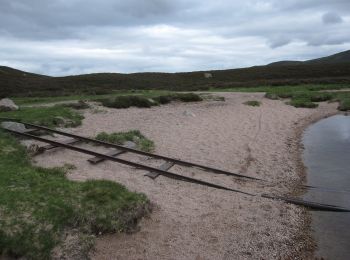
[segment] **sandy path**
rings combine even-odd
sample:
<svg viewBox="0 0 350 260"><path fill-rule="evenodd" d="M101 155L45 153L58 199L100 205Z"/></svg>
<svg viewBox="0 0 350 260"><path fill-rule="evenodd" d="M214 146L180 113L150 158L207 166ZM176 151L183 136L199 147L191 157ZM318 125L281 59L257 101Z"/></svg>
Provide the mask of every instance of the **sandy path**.
<svg viewBox="0 0 350 260"><path fill-rule="evenodd" d="M97 179L102 178L116 181L125 185L131 190L145 193L155 205L154 211L149 218L142 220L140 231L133 234L119 234L102 236L96 240L96 248L92 255L94 259L261 259L284 259L300 255L309 246L308 233L303 230L307 224L307 214L299 207L279 202L227 192L159 177L155 181L143 176L144 172L110 162L105 162L97 166L92 166L85 161L88 156L69 151L55 151L55 157L47 153L35 158L39 165L54 166L70 163L78 167L68 177L75 180ZM157 153L233 171L240 171L253 176L283 183L284 186L263 188L253 184L240 183L229 177L218 176L192 169L186 173L190 176L255 193L272 192L279 194L286 194L296 182L300 182L302 175L297 159L299 141L296 137L300 129L309 122L336 112L336 104L323 104L317 109L299 109L286 105L281 101L266 100L261 93L217 93L226 97L226 102L209 101L192 104L179 103L148 109L129 108L124 110L106 109L106 113L95 114L86 112L82 128L71 129L72 132L88 136L93 136L102 131L111 132L138 129L155 142ZM259 107L245 106L243 102L251 99L260 100L263 104ZM172 172L184 172L181 167L173 167ZM147 160L153 165L158 165L162 162ZM184 111L188 111L194 115L184 115Z"/></svg>

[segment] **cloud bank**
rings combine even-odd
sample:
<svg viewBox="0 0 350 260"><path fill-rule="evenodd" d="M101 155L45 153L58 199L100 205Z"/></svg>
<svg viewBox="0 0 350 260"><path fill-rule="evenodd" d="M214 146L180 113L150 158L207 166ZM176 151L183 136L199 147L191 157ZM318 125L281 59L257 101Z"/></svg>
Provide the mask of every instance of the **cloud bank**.
<svg viewBox="0 0 350 260"><path fill-rule="evenodd" d="M276 60L302 60L324 56L350 49L350 1L346 0L287 0L283 1L273 0L250 0L244 1L222 0L211 1L187 0L131 0L127 1L105 0L30 0L0 0L0 64L34 72L51 75L63 75L98 72L131 72L154 71L170 72L234 68L265 64Z"/></svg>

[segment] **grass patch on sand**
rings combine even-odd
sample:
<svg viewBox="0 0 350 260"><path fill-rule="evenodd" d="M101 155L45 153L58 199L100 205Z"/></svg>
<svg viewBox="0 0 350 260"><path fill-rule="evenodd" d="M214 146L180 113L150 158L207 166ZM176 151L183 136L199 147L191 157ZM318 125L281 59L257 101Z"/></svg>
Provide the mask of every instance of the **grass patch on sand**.
<svg viewBox="0 0 350 260"><path fill-rule="evenodd" d="M222 88L218 89L214 88L210 89L209 92L271 92L286 93L290 92L307 91L314 91L335 90L350 89L350 84L301 84L299 85L291 86L293 85L268 86L249 87L229 88Z"/></svg>
<svg viewBox="0 0 350 260"><path fill-rule="evenodd" d="M125 142L130 141L136 143L138 149L139 149L146 152L151 152L154 150L155 146L153 141L147 138L143 135L141 134L139 130L130 130L132 131L125 132L121 132L108 134L104 132L100 133L96 136L96 139L102 141L120 145L123 145Z"/></svg>
<svg viewBox="0 0 350 260"><path fill-rule="evenodd" d="M286 86L272 86L250 87L235 88L217 89L212 89L209 91L238 92L265 92L265 97L271 99L275 100L280 99L291 99L287 104L297 107L312 108L318 107L318 102L323 102L327 101L332 102L339 102L339 106L338 109L342 111L349 111L350 109L349 103L350 97L350 91L346 91L350 88L350 84L306 84L308 85Z"/></svg>
<svg viewBox="0 0 350 260"><path fill-rule="evenodd" d="M136 107L145 108L149 108L154 105L158 104L152 100L152 99L141 96L137 96L131 95L129 96L119 96L112 99L106 99L100 100L101 104L104 106L112 108L119 108L117 109L123 108Z"/></svg>
<svg viewBox="0 0 350 260"><path fill-rule="evenodd" d="M204 100L200 96L194 93L178 93L174 94L162 95L152 97L137 95L120 96L106 99L98 99L95 101L99 101L104 106L112 108L125 108L134 107L145 108L149 108L153 106L156 106L169 103L173 101L190 102L196 102Z"/></svg>
<svg viewBox="0 0 350 260"><path fill-rule="evenodd" d="M173 101L188 102L198 102L203 100L203 99L200 95L193 93L177 93L175 94L163 95L153 98L153 100L157 102L159 104L165 104L169 103Z"/></svg>
<svg viewBox="0 0 350 260"><path fill-rule="evenodd" d="M17 111L1 112L0 117L20 119L26 122L45 126L50 127L74 127L80 125L84 117L79 113L71 109L71 108L59 105L49 107L27 107L21 108Z"/></svg>
<svg viewBox="0 0 350 260"><path fill-rule="evenodd" d="M257 107L261 105L261 102L260 102L256 100L252 100L244 102L245 105Z"/></svg>
<svg viewBox="0 0 350 260"><path fill-rule="evenodd" d="M131 192L121 185L110 181L94 180L83 182L76 182L68 180L65 176L66 168L56 168L48 169L32 166L26 152L25 148L17 142L15 138L1 131L0 133L0 252L5 255L16 257L24 256L29 259L48 259L52 256L53 251L68 255L69 260L69 252L60 252L66 248L73 248L68 244L74 240L74 256L80 255L80 259L87 257L87 252L95 235L103 233L127 231L134 228L138 219L149 211L149 203L145 195Z"/></svg>
<svg viewBox="0 0 350 260"><path fill-rule="evenodd" d="M350 110L349 104L350 96L350 92L345 91L343 92L330 92L308 91L298 91L294 92L290 91L284 93L282 92L270 92L266 93L265 97L272 99L280 99L288 98L291 100L287 103L295 107L314 108L318 107L318 102L326 102L324 101L335 102L333 101L339 102L338 110L345 111Z"/></svg>
<svg viewBox="0 0 350 260"><path fill-rule="evenodd" d="M107 94L102 94L88 95L84 94L78 95L56 96L48 97L14 97L13 99L16 104L21 105L25 105L46 104L56 102L69 101L73 101L84 100L88 101L105 99L112 98L119 96L132 95L141 95L145 97L150 97L150 98L161 95L166 95L172 92L169 91L160 90L117 90Z"/></svg>

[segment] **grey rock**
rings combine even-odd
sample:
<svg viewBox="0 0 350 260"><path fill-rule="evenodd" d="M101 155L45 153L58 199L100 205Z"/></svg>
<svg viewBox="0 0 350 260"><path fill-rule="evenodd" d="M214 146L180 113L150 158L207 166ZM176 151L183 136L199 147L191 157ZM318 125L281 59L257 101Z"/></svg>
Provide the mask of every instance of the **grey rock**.
<svg viewBox="0 0 350 260"><path fill-rule="evenodd" d="M19 108L11 99L5 98L0 100L0 112L14 111L19 109Z"/></svg>
<svg viewBox="0 0 350 260"><path fill-rule="evenodd" d="M186 111L183 112L183 115L188 116L195 117L195 113L194 115L193 113L186 110Z"/></svg>
<svg viewBox="0 0 350 260"><path fill-rule="evenodd" d="M136 143L129 141L127 141L122 145L129 148L135 148L137 146Z"/></svg>
<svg viewBox="0 0 350 260"><path fill-rule="evenodd" d="M1 125L2 128L8 129L20 132L24 132L26 129L24 125L20 123L13 122L9 122L5 121L7 122L2 122Z"/></svg>

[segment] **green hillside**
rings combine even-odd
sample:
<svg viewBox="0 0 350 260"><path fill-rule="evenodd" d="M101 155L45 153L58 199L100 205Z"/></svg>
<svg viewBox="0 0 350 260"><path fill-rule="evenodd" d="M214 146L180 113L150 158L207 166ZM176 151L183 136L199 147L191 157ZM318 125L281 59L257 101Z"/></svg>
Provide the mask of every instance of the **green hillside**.
<svg viewBox="0 0 350 260"><path fill-rule="evenodd" d="M106 94L116 90L146 89L187 90L204 90L210 88L245 87L253 87L263 85L293 85L311 83L350 83L350 51L349 51L323 58L304 62L286 61L279 62L264 66L257 66L246 68L225 70L203 71L183 73L134 73L130 74L110 73L102 73L60 77L50 77L21 71L6 67L0 67L0 96L44 96L82 94ZM210 73L212 77L205 77L204 73Z"/></svg>

